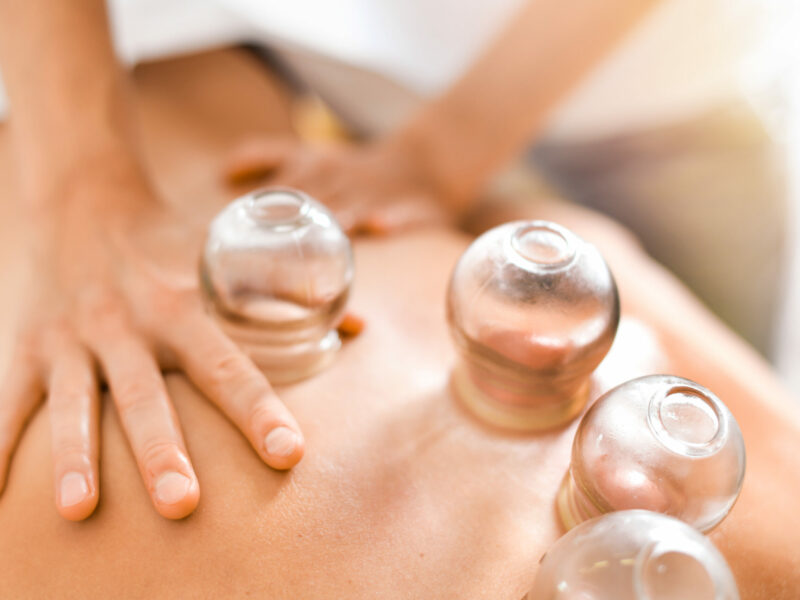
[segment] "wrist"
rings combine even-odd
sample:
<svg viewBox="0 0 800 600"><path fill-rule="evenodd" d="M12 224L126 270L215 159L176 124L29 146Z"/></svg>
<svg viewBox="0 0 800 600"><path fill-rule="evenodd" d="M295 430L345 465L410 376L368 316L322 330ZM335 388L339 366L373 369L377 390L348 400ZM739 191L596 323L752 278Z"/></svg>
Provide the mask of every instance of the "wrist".
<svg viewBox="0 0 800 600"><path fill-rule="evenodd" d="M58 185L93 174L102 175L104 169L119 170L130 165L138 164L139 160L130 143L122 136L109 131L90 132L86 130L79 133L73 131L55 130L44 140L21 130L14 131L14 123L12 118L11 125L21 191L26 199L44 197Z"/></svg>
<svg viewBox="0 0 800 600"><path fill-rule="evenodd" d="M128 157L116 154L100 156L91 161L75 163L72 169L57 176L49 175L40 182L31 196L26 197L21 216L29 234L28 239L33 255L51 260L63 255L64 246L80 240L90 241L118 234L140 224L162 207L150 183L137 162Z"/></svg>
<svg viewBox="0 0 800 600"><path fill-rule="evenodd" d="M40 199L52 195L53 188L94 175L102 176L105 168L113 173L136 166L140 163L127 81L110 65L87 80L74 81L70 78L52 76L33 88L38 90L27 103L21 103L18 98L12 98L9 127L20 177L21 190L26 198Z"/></svg>
<svg viewBox="0 0 800 600"><path fill-rule="evenodd" d="M65 152L50 156L26 154L22 151L19 157L20 191L24 206L35 210L51 208L55 205L73 204L91 201L101 203L116 202L119 195L125 196L128 189L140 189L150 187L139 157L124 144L114 140L95 140L92 144L82 145L75 153ZM102 198L95 190L114 191L113 196Z"/></svg>
<svg viewBox="0 0 800 600"><path fill-rule="evenodd" d="M21 215L30 229L31 249L35 255L54 258L63 252L64 244L83 238L90 239L113 236L136 227L162 207L149 181L143 173L138 163L125 156L115 155L103 155L90 162L76 163L72 169L58 177L48 176L45 181L39 183L33 195L26 197Z"/></svg>
<svg viewBox="0 0 800 600"><path fill-rule="evenodd" d="M434 195L449 211L460 215L467 210L477 193L468 179L456 177L449 163L449 158L442 155L448 153L447 144L439 138L438 133L434 127L430 127L422 122L413 121L387 139L384 144L390 148L393 155L400 157L406 162L406 168L422 186L433 191Z"/></svg>

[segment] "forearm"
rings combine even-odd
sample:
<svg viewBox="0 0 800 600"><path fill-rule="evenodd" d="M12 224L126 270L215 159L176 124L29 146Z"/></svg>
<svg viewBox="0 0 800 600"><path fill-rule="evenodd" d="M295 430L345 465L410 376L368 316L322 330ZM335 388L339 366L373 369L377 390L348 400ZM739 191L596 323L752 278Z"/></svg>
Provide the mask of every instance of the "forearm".
<svg viewBox="0 0 800 600"><path fill-rule="evenodd" d="M10 121L23 188L35 196L46 185L45 181L58 181L69 177L73 171L88 168L99 159L107 159L111 156L127 158L133 154L126 84L115 59L103 0L75 0L60 2L45 0L0 0L0 63L10 102Z"/></svg>
<svg viewBox="0 0 800 600"><path fill-rule="evenodd" d="M440 97L427 105L398 134L429 166L432 179L450 198L463 199L472 196L496 169L508 162L541 128L550 112L564 95L590 70L658 0L529 0L508 27L459 81Z"/></svg>

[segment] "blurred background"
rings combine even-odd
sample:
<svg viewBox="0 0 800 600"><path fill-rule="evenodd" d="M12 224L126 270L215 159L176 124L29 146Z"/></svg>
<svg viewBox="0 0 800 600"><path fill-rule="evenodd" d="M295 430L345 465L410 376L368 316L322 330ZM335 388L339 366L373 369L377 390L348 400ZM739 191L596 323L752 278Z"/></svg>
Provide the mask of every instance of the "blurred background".
<svg viewBox="0 0 800 600"><path fill-rule="evenodd" d="M786 146L791 222L789 262L787 266L785 295L778 324L774 361L781 375L790 387L796 397L800 397L800 277L800 214L800 37L796 35L800 24L800 4L791 0L747 0L761 11L761 19L756 28L756 41L751 55L743 66L743 83L750 90L755 102L761 106L774 136Z"/></svg>

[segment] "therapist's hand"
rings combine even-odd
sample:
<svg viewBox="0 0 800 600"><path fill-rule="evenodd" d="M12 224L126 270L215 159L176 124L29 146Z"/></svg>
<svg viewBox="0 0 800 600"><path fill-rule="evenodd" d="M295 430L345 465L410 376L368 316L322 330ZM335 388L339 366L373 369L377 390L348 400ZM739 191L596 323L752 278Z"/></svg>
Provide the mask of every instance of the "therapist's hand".
<svg viewBox="0 0 800 600"><path fill-rule="evenodd" d="M289 469L301 459L305 443L296 422L258 369L221 331L205 311L197 290L197 258L204 225L190 224L158 200L134 163L105 164L93 162L91 170L76 174L29 203L32 250L31 281L21 317L19 335L11 365L0 388L0 490L5 480L11 456L27 421L42 399L46 397L51 423L56 506L67 519L81 520L91 514L98 502L98 419L100 382L107 383L147 491L158 513L169 518L181 518L192 512L199 501L199 484L162 376L163 369L178 368L232 420L267 464L278 469Z"/></svg>
<svg viewBox="0 0 800 600"><path fill-rule="evenodd" d="M381 234L415 226L452 221L457 213L449 207L445 191L438 188L411 147L396 139L364 145L334 144L320 145L284 138L253 139L242 144L229 159L225 173L226 180L231 184L264 183L293 187L304 191L331 207L342 227L351 233Z"/></svg>

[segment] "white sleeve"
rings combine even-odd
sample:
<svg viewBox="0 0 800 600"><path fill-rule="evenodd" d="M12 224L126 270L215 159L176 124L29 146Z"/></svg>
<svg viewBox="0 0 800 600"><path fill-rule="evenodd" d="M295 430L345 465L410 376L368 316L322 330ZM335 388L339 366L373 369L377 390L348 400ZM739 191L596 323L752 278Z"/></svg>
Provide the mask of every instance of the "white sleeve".
<svg viewBox="0 0 800 600"><path fill-rule="evenodd" d="M219 0L107 0L113 40L118 57L125 65L132 65L142 61L194 52L202 49L227 46L256 38L251 27L237 12L225 8L225 3ZM0 74L0 122L8 114L8 103Z"/></svg>
<svg viewBox="0 0 800 600"><path fill-rule="evenodd" d="M227 46L246 41L254 37L252 27L238 13L227 8L226 2L219 0L107 0L113 36L117 54L124 63L131 64L152 59L190 53L209 48Z"/></svg>

